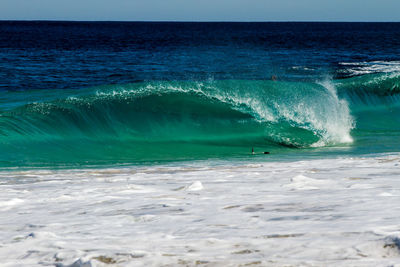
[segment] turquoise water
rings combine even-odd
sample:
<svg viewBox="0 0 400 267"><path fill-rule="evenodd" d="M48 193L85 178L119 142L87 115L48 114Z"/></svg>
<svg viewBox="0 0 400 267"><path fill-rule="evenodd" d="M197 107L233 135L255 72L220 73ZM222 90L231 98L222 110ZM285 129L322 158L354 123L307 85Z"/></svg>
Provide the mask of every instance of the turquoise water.
<svg viewBox="0 0 400 267"><path fill-rule="evenodd" d="M265 80L221 80L197 82L191 81L162 81L142 82L119 85L108 85L77 90L37 90L4 92L0 99L0 167L24 166L76 166L122 164L145 164L169 161L214 159L248 159L252 148L258 153L268 151L271 155L261 155L275 160L281 158L376 153L400 150L400 123L400 74L394 73L364 75L352 78L311 82L292 82Z"/></svg>
<svg viewBox="0 0 400 267"><path fill-rule="evenodd" d="M231 161L272 161L362 155L400 151L400 57L400 23L212 23L114 22L0 21L0 168L63 167L141 165L198 160L210 162ZM253 148L257 155L250 154Z"/></svg>

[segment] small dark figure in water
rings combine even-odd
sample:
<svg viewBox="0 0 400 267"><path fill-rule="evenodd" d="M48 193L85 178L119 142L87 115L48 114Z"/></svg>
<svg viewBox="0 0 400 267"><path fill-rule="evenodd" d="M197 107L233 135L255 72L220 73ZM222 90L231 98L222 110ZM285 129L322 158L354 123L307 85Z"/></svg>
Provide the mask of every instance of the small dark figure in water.
<svg viewBox="0 0 400 267"><path fill-rule="evenodd" d="M272 81L276 81L277 79L278 78L274 75L272 75L271 78Z"/></svg>
<svg viewBox="0 0 400 267"><path fill-rule="evenodd" d="M254 147L252 147L252 154L254 155L255 154L254 149ZM270 154L270 152L263 152L263 154Z"/></svg>

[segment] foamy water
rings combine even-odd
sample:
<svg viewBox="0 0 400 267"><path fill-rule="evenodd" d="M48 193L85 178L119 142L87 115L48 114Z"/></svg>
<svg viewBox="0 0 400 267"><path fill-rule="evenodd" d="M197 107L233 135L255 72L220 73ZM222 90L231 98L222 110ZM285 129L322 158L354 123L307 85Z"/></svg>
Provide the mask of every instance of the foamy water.
<svg viewBox="0 0 400 267"><path fill-rule="evenodd" d="M178 265L233 266L245 265L280 266L296 265L309 266L386 266L400 264L400 210L398 206L400 199L400 154L380 154L374 157L327 159L287 162L267 162L258 164L216 163L207 162L147 167L113 168L109 169L2 171L0 175L0 266L150 266L159 265L174 266Z"/></svg>

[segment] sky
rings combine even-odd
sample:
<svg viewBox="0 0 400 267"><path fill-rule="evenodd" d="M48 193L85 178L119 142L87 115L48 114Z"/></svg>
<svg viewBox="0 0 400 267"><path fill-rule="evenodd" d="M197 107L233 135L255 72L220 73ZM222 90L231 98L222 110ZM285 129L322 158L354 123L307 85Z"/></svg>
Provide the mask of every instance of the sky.
<svg viewBox="0 0 400 267"><path fill-rule="evenodd" d="M400 0L0 0L0 20L81 20L90 21L94 20L119 21L400 21Z"/></svg>

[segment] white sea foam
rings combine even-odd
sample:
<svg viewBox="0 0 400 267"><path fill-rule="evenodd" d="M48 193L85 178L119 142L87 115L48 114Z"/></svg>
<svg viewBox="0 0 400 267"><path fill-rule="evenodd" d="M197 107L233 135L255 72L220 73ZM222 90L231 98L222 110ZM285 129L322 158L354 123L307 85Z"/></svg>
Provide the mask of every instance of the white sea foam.
<svg viewBox="0 0 400 267"><path fill-rule="evenodd" d="M339 65L346 66L345 72L349 73L351 75L361 75L375 73L385 73L400 72L400 61L371 61L369 62L343 62L339 63Z"/></svg>
<svg viewBox="0 0 400 267"><path fill-rule="evenodd" d="M298 190L314 190L321 189L321 187L331 186L332 182L330 181L319 180L310 178L303 175L297 175L291 179L289 184L285 184L284 187L293 188L291 189Z"/></svg>
<svg viewBox="0 0 400 267"><path fill-rule="evenodd" d="M197 181L195 182L186 188L187 191L199 191L203 189L204 189L204 188L201 182L199 181Z"/></svg>
<svg viewBox="0 0 400 267"><path fill-rule="evenodd" d="M170 266L183 265L236 266L249 264L267 266L301 265L307 266L388 266L400 263L400 236L398 204L400 200L400 154L387 154L366 158L346 158L313 160L290 162L267 162L259 164L203 162L164 166L76 170L41 171L0 171L0 192L0 258L1 266Z"/></svg>

